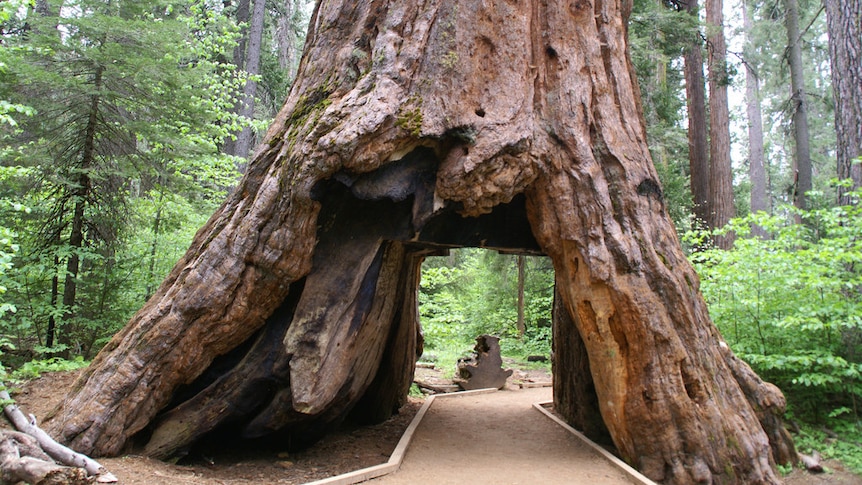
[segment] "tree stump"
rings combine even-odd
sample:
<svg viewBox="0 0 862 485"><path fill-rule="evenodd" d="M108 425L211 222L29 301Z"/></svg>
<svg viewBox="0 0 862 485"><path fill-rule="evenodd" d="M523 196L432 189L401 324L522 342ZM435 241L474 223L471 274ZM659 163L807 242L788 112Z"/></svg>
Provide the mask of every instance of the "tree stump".
<svg viewBox="0 0 862 485"><path fill-rule="evenodd" d="M699 281L678 242L648 150L637 85L627 51L626 29L631 0L461 2L454 0L331 0L316 5L299 71L285 106L274 121L238 187L203 228L157 292L99 354L46 424L58 438L82 452L101 455L119 454L134 437L154 442L146 447L158 455L190 445L218 431L231 430L239 437L275 436L288 442L316 437L354 412L373 420L389 414L406 397L422 342L417 310L418 266L425 254L453 247L473 246L549 256L555 268L559 310L568 318L555 318L555 389L574 389L582 379L591 381L598 413L621 456L652 479L669 483L779 483L771 450L790 450L793 442L779 431L783 397L777 389L754 377L745 363L731 359L699 292ZM579 342L568 354L559 347ZM580 403L568 393L566 403Z"/></svg>
<svg viewBox="0 0 862 485"><path fill-rule="evenodd" d="M481 335L476 338L477 343L474 348L475 355L472 361L458 362L458 378L454 380L463 390L490 389L501 389L505 386L507 378L514 372L510 369L504 370L502 366L501 352L499 342L499 337L488 335Z"/></svg>

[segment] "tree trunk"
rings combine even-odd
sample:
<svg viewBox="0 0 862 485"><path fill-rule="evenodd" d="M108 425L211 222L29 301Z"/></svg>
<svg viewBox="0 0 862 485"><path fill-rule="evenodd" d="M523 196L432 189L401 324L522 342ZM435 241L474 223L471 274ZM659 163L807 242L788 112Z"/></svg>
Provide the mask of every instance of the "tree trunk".
<svg viewBox="0 0 862 485"><path fill-rule="evenodd" d="M59 273L60 261L59 256L55 254L53 258L53 273L51 283L50 308L54 309L56 307L59 295ZM50 349L54 346L56 333L56 319L52 311L48 319L46 333L45 346Z"/></svg>
<svg viewBox="0 0 862 485"><path fill-rule="evenodd" d="M103 350L47 423L55 434L79 450L114 455L149 425L155 425L148 450L183 447L213 432L234 432L250 438L274 433L290 442L316 436L351 413L386 415L405 396L418 346L416 310L417 258L438 248L477 246L527 254L546 253L554 263L560 302L572 323L555 322L562 343L580 336L596 393L598 409L620 454L653 479L668 482L779 483L768 441L779 421L758 419L757 402L776 403L762 411L775 418L784 399L776 388L757 381L738 383L735 376L746 364L725 359L726 346L710 321L694 272L681 250L650 159L625 33L630 4L621 2L401 2L341 0L317 4L303 59L290 95L237 189L197 235L191 247L148 303ZM583 377L582 367L555 366L555 378L566 384Z"/></svg>
<svg viewBox="0 0 862 485"><path fill-rule="evenodd" d="M519 337L523 338L526 330L525 317L525 255L517 255L517 262L518 277L517 284L517 320L516 325Z"/></svg>
<svg viewBox="0 0 862 485"><path fill-rule="evenodd" d="M571 330L577 326L571 319L578 315L570 315L563 304L562 297L555 288L553 307L552 311L553 329L552 354L554 410L566 419L565 420L592 440L603 445L612 445L613 441L602 418L595 384L592 377L587 349L579 333Z"/></svg>
<svg viewBox="0 0 862 485"><path fill-rule="evenodd" d="M248 38L248 46L245 56L245 71L252 76L258 75L260 71L260 62L265 14L265 0L254 0L254 4ZM249 78L244 85L240 113L245 119L254 120L255 97L257 89L257 81ZM243 158L248 157L254 141L254 131L251 126L244 126L241 132L237 134L233 155ZM240 168L241 173L245 172L245 163Z"/></svg>
<svg viewBox="0 0 862 485"><path fill-rule="evenodd" d="M296 72L298 52L296 46L296 27L294 23L301 6L297 0L290 0L283 2L284 11L277 18L277 23L275 35L278 48L278 62L281 69L286 71L286 76L292 80L295 76Z"/></svg>
<svg viewBox="0 0 862 485"><path fill-rule="evenodd" d="M249 36L249 24L251 12L251 0L239 0L236 9L234 16L237 23L242 26L239 37L233 51L233 64L237 70L243 71L246 70L246 55ZM228 137L225 141L222 149L223 153L238 156L242 156L237 154L237 140ZM244 98L241 98L233 108L233 112L238 113L242 113ZM239 135L239 132L234 135Z"/></svg>
<svg viewBox="0 0 862 485"><path fill-rule="evenodd" d="M80 252L83 247L84 239L85 211L90 199L91 181L89 171L94 164L95 158L96 133L100 106L100 97L99 90L101 89L103 69L99 66L95 71L93 86L95 93L90 97L89 116L85 129L80 163L74 173L76 185L72 191L72 199L74 208L69 239L69 255L67 259L62 302L64 310L63 321L63 327L59 334L59 342L67 347L62 354L68 356L73 343L72 327L71 321L74 315L77 293L78 274L80 267Z"/></svg>
<svg viewBox="0 0 862 485"><path fill-rule="evenodd" d="M732 178L732 168L730 151L729 113L727 87L730 81L727 66L722 7L723 0L706 0L706 20L708 32L707 40L708 46L709 94L709 137L710 169L709 196L707 226L711 229L721 228L735 215L734 208ZM733 244L733 234L728 234L714 238L716 246L723 249L730 249Z"/></svg>
<svg viewBox="0 0 862 485"><path fill-rule="evenodd" d="M799 15L797 0L784 0L785 8L785 18L788 41L788 60L791 76L791 104L793 112L793 123L795 147L795 164L794 205L801 209L806 209L806 193L812 189L812 170L810 154L809 134L807 120L807 103L805 93L801 48L801 36L798 25Z"/></svg>
<svg viewBox="0 0 862 485"><path fill-rule="evenodd" d="M749 176L751 185L750 196L750 212L755 213L760 211L769 212L767 193L766 174L764 163L764 148L762 114L759 87L760 81L753 64L754 53L750 50L754 47L751 35L753 24L749 7L746 0L742 3L742 9L744 28L746 35L746 46L749 53L746 57L745 67L746 71L746 110L748 121L749 149Z"/></svg>
<svg viewBox="0 0 862 485"><path fill-rule="evenodd" d="M690 180L696 221L696 226L704 225L709 219L709 159L708 122L706 112L706 98L703 73L703 58L702 53L703 43L698 31L686 51L684 58L684 74L685 78L688 122L688 137ZM689 0L684 6L691 16L698 17L698 0Z"/></svg>
<svg viewBox="0 0 862 485"><path fill-rule="evenodd" d="M862 0L825 0L829 38L833 90L835 101L835 123L837 139L838 179L851 179L852 185L850 189L862 188L862 162L858 161L854 165L854 160L862 156L862 21ZM839 189L839 202L844 205L852 203L850 197L846 196L848 189Z"/></svg>

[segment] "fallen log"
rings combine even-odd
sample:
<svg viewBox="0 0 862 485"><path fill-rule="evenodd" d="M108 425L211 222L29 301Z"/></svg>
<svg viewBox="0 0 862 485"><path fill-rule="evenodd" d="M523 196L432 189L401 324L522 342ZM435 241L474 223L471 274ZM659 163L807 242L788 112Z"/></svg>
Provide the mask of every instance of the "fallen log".
<svg viewBox="0 0 862 485"><path fill-rule="evenodd" d="M808 471L812 473L821 473L824 471L823 467L821 463L821 455L815 449L811 455L807 455L800 453L798 455L799 459Z"/></svg>
<svg viewBox="0 0 862 485"><path fill-rule="evenodd" d="M85 455L76 452L58 443L42 429L37 426L33 415L29 420L13 402L3 407L4 413L17 430L33 439L21 438L21 434L4 433L0 448L0 470L2 470L3 479L11 483L23 481L30 483L67 483L71 484L82 483L91 483L88 477L95 477L96 483L115 483L119 480L99 463ZM21 450L35 448L36 444L45 453L39 454L27 451L38 456L21 456ZM6 390L1 390L0 399L5 402L11 401L11 397ZM60 466L44 458L52 459L64 466ZM16 443L24 445L19 447Z"/></svg>
<svg viewBox="0 0 862 485"><path fill-rule="evenodd" d="M435 393L447 393L456 392L460 390L459 386L453 384L451 385L436 385L430 384L426 382L418 380L413 381L419 388L428 390Z"/></svg>
<svg viewBox="0 0 862 485"><path fill-rule="evenodd" d="M25 434L5 431L0 433L0 481L5 484L23 482L34 484L47 485L55 484L74 485L91 483L86 471L80 468L57 465L37 447L33 447L31 442L23 437L32 438ZM29 456L28 453L34 453L40 457Z"/></svg>

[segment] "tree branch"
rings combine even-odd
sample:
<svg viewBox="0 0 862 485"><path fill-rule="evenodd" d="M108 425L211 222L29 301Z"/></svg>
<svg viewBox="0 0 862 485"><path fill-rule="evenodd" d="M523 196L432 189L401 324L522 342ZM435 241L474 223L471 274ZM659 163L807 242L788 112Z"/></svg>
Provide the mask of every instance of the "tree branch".
<svg viewBox="0 0 862 485"><path fill-rule="evenodd" d="M76 452L57 442L43 430L35 424L35 418L29 421L15 403L6 405L3 409L6 416L18 430L36 439L44 452L59 463L65 465L84 469L89 475L97 477L97 483L115 483L119 480L99 463L85 455ZM10 401L11 397L6 390L1 390L0 395L0 400Z"/></svg>

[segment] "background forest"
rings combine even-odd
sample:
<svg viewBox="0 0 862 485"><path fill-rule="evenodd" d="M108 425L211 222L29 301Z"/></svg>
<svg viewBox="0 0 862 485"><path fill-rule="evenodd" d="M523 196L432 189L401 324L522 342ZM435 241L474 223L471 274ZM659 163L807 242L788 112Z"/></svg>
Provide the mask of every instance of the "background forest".
<svg viewBox="0 0 862 485"><path fill-rule="evenodd" d="M0 9L0 362L18 377L84 365L146 300L186 249L192 237L238 180L256 141L285 99L299 60L311 6L307 0L138 0L3 0ZM860 32L836 27L846 11L862 16L862 1L764 0L706 0L635 0L629 33L653 158L662 180L665 202L700 277L712 316L730 346L762 376L784 390L800 449L815 447L862 472L862 408L862 211L859 204L859 151L862 144L844 111L852 103L862 117L862 87L845 87L854 67L842 61L842 42L862 51ZM554 273L547 257L502 255L477 249L465 249L425 261L419 301L427 352L442 362L470 350L476 334L501 335L504 353L513 358L550 353Z"/></svg>

